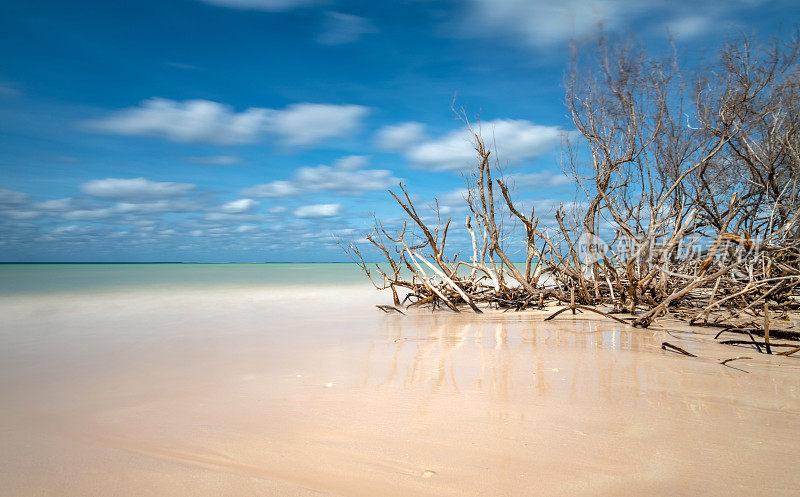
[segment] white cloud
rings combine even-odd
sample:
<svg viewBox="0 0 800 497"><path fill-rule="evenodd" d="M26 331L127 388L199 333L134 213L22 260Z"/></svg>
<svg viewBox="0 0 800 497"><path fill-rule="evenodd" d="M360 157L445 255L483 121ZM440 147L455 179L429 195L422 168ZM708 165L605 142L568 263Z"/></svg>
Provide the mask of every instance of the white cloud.
<svg viewBox="0 0 800 497"><path fill-rule="evenodd" d="M174 101L162 98L152 98L142 102L139 106L117 111L105 118L85 122L88 129L98 132L134 136L154 136L178 142L230 145L258 142L266 132L281 137L280 144L290 146L309 145L333 138L346 137L358 130L362 120L369 112L368 108L356 105L342 105L307 103L292 104L282 110L255 107L237 112L230 106L207 100Z"/></svg>
<svg viewBox="0 0 800 497"><path fill-rule="evenodd" d="M186 194L195 188L194 184L166 182L154 182L141 177L131 179L109 178L89 181L81 186L81 190L85 193L96 197L132 201L152 200L169 198Z"/></svg>
<svg viewBox="0 0 800 497"><path fill-rule="evenodd" d="M289 181L280 180L264 184L257 185L253 187L242 190L242 194L255 197L264 198L286 198L296 196L301 194L302 190Z"/></svg>
<svg viewBox="0 0 800 497"><path fill-rule="evenodd" d="M353 170L362 168L369 164L369 157L361 155L351 155L340 158L335 161L333 165L337 168L343 170Z"/></svg>
<svg viewBox="0 0 800 497"><path fill-rule="evenodd" d="M399 182L399 178L393 177L391 171L382 169L364 170L358 170L342 169L335 166L321 166L302 168L298 170L293 179L296 185L302 185L307 192L326 192L344 195L359 195L368 191L383 190Z"/></svg>
<svg viewBox="0 0 800 497"><path fill-rule="evenodd" d="M417 122L408 122L395 125L385 126L378 130L375 137L375 142L378 147L385 150L402 150L420 142L425 139L425 124Z"/></svg>
<svg viewBox="0 0 800 497"><path fill-rule="evenodd" d="M29 220L37 218L43 215L46 211L62 210L67 208L72 205L72 199L60 199L37 203L33 202L30 195L26 193L4 189L0 189L0 215L15 220Z"/></svg>
<svg viewBox="0 0 800 497"><path fill-rule="evenodd" d="M423 167L438 171L447 170L467 169L475 160L475 152L467 132L457 131L451 133L444 137L439 139L421 143L408 149L405 154L411 163L416 167Z"/></svg>
<svg viewBox="0 0 800 497"><path fill-rule="evenodd" d="M7 210L1 210L0 215L16 220L29 220L34 219L40 216L41 212L33 210L15 209L11 209Z"/></svg>
<svg viewBox="0 0 800 497"><path fill-rule="evenodd" d="M18 204L22 204L27 203L30 197L27 193L15 191L14 190L2 189L0 187L0 204L13 205Z"/></svg>
<svg viewBox="0 0 800 497"><path fill-rule="evenodd" d="M474 25L483 26L495 32L508 33L519 36L527 43L536 47L545 48L564 43L573 38L584 38L596 31L598 23L602 23L606 29L615 29L623 18L641 9L642 2L606 0L564 0L557 2L542 0L471 0L473 11L468 21Z"/></svg>
<svg viewBox="0 0 800 497"><path fill-rule="evenodd" d="M317 204L315 205L306 205L298 208L293 211L293 216L300 218L321 218L337 216L342 213L342 206L339 204Z"/></svg>
<svg viewBox="0 0 800 497"><path fill-rule="evenodd" d="M248 196L273 198L298 196L303 194L324 192L342 195L360 195L369 191L382 190L402 181L393 176L391 171L382 169L361 169L368 164L368 159L363 156L349 156L336 161L333 166L321 165L313 167L305 167L298 169L292 177L287 180L279 180L245 189L241 193Z"/></svg>
<svg viewBox="0 0 800 497"><path fill-rule="evenodd" d="M497 148L497 154L502 165L513 165L536 157L548 152L560 142L562 131L559 127L537 125L525 120L511 120L505 119L483 123L481 134L487 145ZM465 130L457 130L441 138L423 142L406 150L405 155L414 166L439 171L467 169L473 165L476 156L469 133Z"/></svg>
<svg viewBox="0 0 800 497"><path fill-rule="evenodd" d="M235 214L240 213L251 211L256 208L260 203L252 199L246 198L241 199L229 202L221 206L220 209L222 212Z"/></svg>
<svg viewBox="0 0 800 497"><path fill-rule="evenodd" d="M70 225L65 226L60 226L52 229L48 233L52 235L77 235L88 234L96 231L98 229L90 226Z"/></svg>
<svg viewBox="0 0 800 497"><path fill-rule="evenodd" d="M675 20L666 23L671 32L679 38L689 39L728 23L733 14L757 8L762 4L763 0L708 0L701 2L685 0L675 0L671 2L656 2L648 0L564 0L557 2L542 0L470 0L471 8L463 21L462 32L470 36L481 32L516 37L526 44L539 49L549 49L560 45L564 46L571 40L584 40L596 35L600 26L606 32L614 32L635 26L639 29L659 28L664 26L663 20L668 17Z"/></svg>
<svg viewBox="0 0 800 497"><path fill-rule="evenodd" d="M238 156L228 155L221 155L217 156L193 157L187 157L183 159L186 162L201 164L220 165L234 165L240 163L240 159Z"/></svg>
<svg viewBox="0 0 800 497"><path fill-rule="evenodd" d="M134 213L138 214L145 213L189 212L198 210L202 207L197 203L193 201L182 199L167 199L163 200L140 202L123 202L117 203L114 207L115 211L121 213Z"/></svg>
<svg viewBox="0 0 800 497"><path fill-rule="evenodd" d="M112 250L127 250L137 245L148 246L155 250L172 250L191 237L205 246L214 243L225 243L227 248L253 248L256 242L260 250L275 242L275 247L283 247L287 239L292 240L296 249L328 243L328 231L321 220L345 214L344 206L337 203L315 203L311 205L272 206L267 214L256 213L258 201L248 198L238 198L226 203L214 204L212 195L194 193L194 185L174 187L182 183L160 183L139 178L128 180L108 178L84 184L84 190L101 196L83 196L36 201L25 193L0 189L0 223L7 233L0 242L19 245L37 243L78 244ZM358 171L367 164L367 157L349 156L336 162L335 167L342 171ZM337 219L337 228L344 229L348 224L346 219ZM29 222L35 218L46 219L41 223ZM153 199L154 195L167 197ZM186 214L176 216L171 213Z"/></svg>
<svg viewBox="0 0 800 497"><path fill-rule="evenodd" d="M205 3L218 6L246 10L258 10L274 12L290 10L296 8L316 4L316 0L200 0Z"/></svg>
<svg viewBox="0 0 800 497"><path fill-rule="evenodd" d="M256 142L269 114L269 109L253 108L237 113L232 107L208 100L190 100L181 102L160 98L152 98L141 103L139 107L130 108L118 111L106 118L87 122L88 128L101 132L124 135L138 135L164 137L177 142L203 142L219 144L235 144Z"/></svg>
<svg viewBox="0 0 800 497"><path fill-rule="evenodd" d="M362 119L369 113L369 108L357 105L342 105L302 103L290 105L283 111L272 111L268 120L267 127L270 131L279 135L284 139L283 143L290 146L314 144L332 138L346 137L357 131L360 127Z"/></svg>
<svg viewBox="0 0 800 497"><path fill-rule="evenodd" d="M73 221L98 221L111 218L117 215L118 213L113 207L107 207L106 208L82 209L73 210L61 213L58 217Z"/></svg>
<svg viewBox="0 0 800 497"><path fill-rule="evenodd" d="M714 31L719 28L720 23L709 16L699 15L693 15L677 18L667 23L667 28L669 32L677 38L683 40L688 40L709 32Z"/></svg>
<svg viewBox="0 0 800 497"><path fill-rule="evenodd" d="M564 186L573 184L572 180L561 172L547 170L531 173L517 173L506 175L505 182L510 186L514 186L521 189L529 189L548 188Z"/></svg>
<svg viewBox="0 0 800 497"><path fill-rule="evenodd" d="M456 214L465 212L467 209L467 204L466 199L469 192L466 188L455 190L436 197L438 202L439 212L442 216L451 216Z"/></svg>
<svg viewBox="0 0 800 497"><path fill-rule="evenodd" d="M93 205L58 211L54 210L47 213L53 216L75 221L91 221L114 220L120 222L126 222L136 218L131 216L184 212L193 212L202 208L195 202L179 199L160 200L139 202L126 201L100 207ZM151 222L147 220L137 220L136 224Z"/></svg>
<svg viewBox="0 0 800 497"><path fill-rule="evenodd" d="M378 33L378 29L366 18L349 14L334 12L326 12L323 22L323 32L318 36L317 41L322 44L331 45L338 45L351 43L356 41L366 34Z"/></svg>
<svg viewBox="0 0 800 497"><path fill-rule="evenodd" d="M75 200L71 198L63 198L61 199L56 199L40 202L34 204L34 208L41 210L48 211L65 211L74 208Z"/></svg>

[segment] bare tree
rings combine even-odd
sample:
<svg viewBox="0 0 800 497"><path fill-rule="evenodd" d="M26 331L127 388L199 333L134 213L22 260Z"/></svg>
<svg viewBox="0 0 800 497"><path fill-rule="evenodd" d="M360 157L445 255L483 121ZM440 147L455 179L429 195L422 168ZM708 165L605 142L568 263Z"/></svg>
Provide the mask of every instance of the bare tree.
<svg viewBox="0 0 800 497"><path fill-rule="evenodd" d="M427 304L459 311L463 305L478 313L485 305L519 310L552 302L569 302L571 309L582 308L629 314L631 323L646 327L665 312L698 324L714 324L741 328L754 327L762 305L769 301L775 318L800 308L800 71L800 42L796 33L790 40L773 39L764 45L744 36L722 45L716 60L684 72L676 56L651 57L637 41L613 42L601 37L592 52L576 52L566 84L566 106L577 133L563 142L563 168L575 182L577 199L571 213L556 207L554 226L545 226L533 210L528 214L516 202L491 149L463 111L459 113L473 141L477 161L465 177L468 214L465 224L472 250L470 260L461 260L446 247L452 219L443 220L436 202L432 223L419 213L405 185L390 193L409 220L390 233L377 219L367 239L387 261L388 266L366 264L356 244L341 244L378 288L392 289L395 306ZM512 246L524 246L524 260L515 260ZM397 288L408 291L401 302Z"/></svg>

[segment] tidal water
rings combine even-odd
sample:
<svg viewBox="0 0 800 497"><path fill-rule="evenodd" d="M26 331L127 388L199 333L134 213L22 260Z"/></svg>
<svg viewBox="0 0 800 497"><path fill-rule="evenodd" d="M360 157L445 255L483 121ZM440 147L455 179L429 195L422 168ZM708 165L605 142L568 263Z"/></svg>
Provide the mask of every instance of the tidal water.
<svg viewBox="0 0 800 497"><path fill-rule="evenodd" d="M354 264L346 263L124 263L110 264L106 263L49 264L0 264L0 295L24 295L59 292L88 292L136 289L145 290L149 287L156 289L218 287L243 287L317 285L348 285L365 283L365 277Z"/></svg>

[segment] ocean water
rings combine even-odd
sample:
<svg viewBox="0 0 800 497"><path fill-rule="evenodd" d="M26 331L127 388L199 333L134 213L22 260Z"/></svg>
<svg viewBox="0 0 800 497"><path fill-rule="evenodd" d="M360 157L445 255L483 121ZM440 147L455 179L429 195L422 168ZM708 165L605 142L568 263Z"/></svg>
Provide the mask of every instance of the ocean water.
<svg viewBox="0 0 800 497"><path fill-rule="evenodd" d="M88 292L154 288L167 289L231 286L245 287L323 285L345 285L368 284L368 280L355 264L347 263L238 263L216 264L196 263L68 264L0 264L0 296L63 292Z"/></svg>

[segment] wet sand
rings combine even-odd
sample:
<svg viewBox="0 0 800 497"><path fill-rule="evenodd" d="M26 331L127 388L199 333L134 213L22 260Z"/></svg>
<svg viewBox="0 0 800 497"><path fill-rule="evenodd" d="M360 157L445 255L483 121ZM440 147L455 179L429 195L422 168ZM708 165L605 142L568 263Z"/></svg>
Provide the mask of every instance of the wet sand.
<svg viewBox="0 0 800 497"><path fill-rule="evenodd" d="M3 297L0 307L0 495L250 496L350 495L354 496L659 495L797 495L800 491L800 445L800 359L771 357L711 342L712 333L631 329L595 316L564 314L554 322L543 322L539 313L436 314L384 315L373 307L388 298L362 286L316 289L296 287L288 291L227 289ZM664 339L702 356L694 359L659 349ZM737 369L719 365L720 360L742 355L754 358L729 363Z"/></svg>

